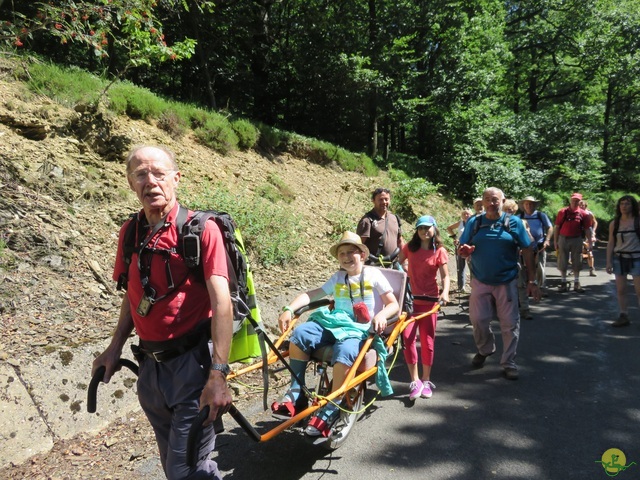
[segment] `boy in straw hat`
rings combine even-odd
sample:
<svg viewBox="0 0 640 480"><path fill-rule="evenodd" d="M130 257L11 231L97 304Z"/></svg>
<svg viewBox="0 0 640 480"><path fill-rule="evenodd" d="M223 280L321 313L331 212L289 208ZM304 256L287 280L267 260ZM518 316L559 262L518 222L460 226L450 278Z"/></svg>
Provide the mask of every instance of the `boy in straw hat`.
<svg viewBox="0 0 640 480"><path fill-rule="evenodd" d="M335 305L333 310L324 307L313 312L307 322L294 329L290 339L289 359L293 373L290 387L281 401L273 404L272 409L276 414L291 417L306 407L307 400L302 391L306 367L312 351L327 345L333 345L333 388L337 389L342 385L361 348L370 328L377 333L383 333L388 319L399 311L399 306L390 284L378 269L363 267L370 252L359 236L351 232L345 232L337 243L328 250L338 261L340 268L320 287L298 295L283 311L278 319L281 330L286 331L296 310L329 295L333 296ZM310 421L305 433L311 436L327 435L332 424L339 415L339 407L329 402ZM373 312L377 293L385 307L378 313Z"/></svg>

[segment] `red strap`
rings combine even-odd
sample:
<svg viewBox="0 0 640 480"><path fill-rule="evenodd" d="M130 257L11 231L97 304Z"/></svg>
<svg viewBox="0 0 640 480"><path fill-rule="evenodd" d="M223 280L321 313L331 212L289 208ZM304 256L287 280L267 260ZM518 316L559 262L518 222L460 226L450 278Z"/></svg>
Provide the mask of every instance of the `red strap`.
<svg viewBox="0 0 640 480"><path fill-rule="evenodd" d="M315 427L318 431L320 431L323 437L328 437L329 433L330 433L330 429L326 422L318 417L319 416L313 416L307 425Z"/></svg>

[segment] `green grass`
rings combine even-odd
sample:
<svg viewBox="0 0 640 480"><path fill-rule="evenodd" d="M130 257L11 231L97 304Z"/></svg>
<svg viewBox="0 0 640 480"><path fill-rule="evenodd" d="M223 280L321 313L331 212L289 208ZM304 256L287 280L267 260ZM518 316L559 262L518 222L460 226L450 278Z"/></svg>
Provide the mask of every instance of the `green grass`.
<svg viewBox="0 0 640 480"><path fill-rule="evenodd" d="M231 121L223 115L193 105L181 104L163 98L146 89L125 81L112 82L75 68L63 68L51 63L41 61L30 66L27 76L29 88L33 91L49 97L66 106L73 107L78 104L98 105L102 101L114 113L148 121L158 121L158 126L175 138L182 137L190 127L200 142L223 155L238 149L245 150L258 147L274 152L288 152L322 165L336 164L344 170L359 172L367 176L376 176L380 170L366 154L352 152L330 143L288 132L263 124L254 124L247 119L238 118Z"/></svg>
<svg viewBox="0 0 640 480"><path fill-rule="evenodd" d="M301 222L294 216L293 212L284 207L257 196L251 198L244 195L234 194L221 185L211 185L201 193L194 195L186 195L184 201L188 207L198 209L213 209L229 213L235 220L245 240L245 245L253 260L265 268L273 265L286 265L296 254L302 243L300 232L302 228Z"/></svg>

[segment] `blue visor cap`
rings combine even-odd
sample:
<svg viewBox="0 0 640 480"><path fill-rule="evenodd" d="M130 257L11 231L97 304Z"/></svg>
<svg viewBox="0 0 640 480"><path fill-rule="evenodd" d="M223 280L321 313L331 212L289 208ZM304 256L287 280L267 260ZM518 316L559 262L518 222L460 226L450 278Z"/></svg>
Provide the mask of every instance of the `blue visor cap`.
<svg viewBox="0 0 640 480"><path fill-rule="evenodd" d="M417 220L416 224L416 228L418 228L422 226L426 226L428 227L432 226L437 227L437 225L436 221L433 217L429 215L424 215L426 216L422 216Z"/></svg>

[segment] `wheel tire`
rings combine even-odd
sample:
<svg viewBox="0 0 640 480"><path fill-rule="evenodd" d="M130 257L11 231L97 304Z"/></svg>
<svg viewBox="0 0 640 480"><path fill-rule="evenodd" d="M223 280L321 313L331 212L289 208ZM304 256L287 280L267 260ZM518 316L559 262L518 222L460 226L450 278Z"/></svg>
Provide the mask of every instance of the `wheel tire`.
<svg viewBox="0 0 640 480"><path fill-rule="evenodd" d="M366 392L366 382L362 382L344 395L340 406L348 412L340 411L340 417L336 421L331 428L331 432L326 442L322 443L325 448L332 451L340 447L346 440L360 415Z"/></svg>

